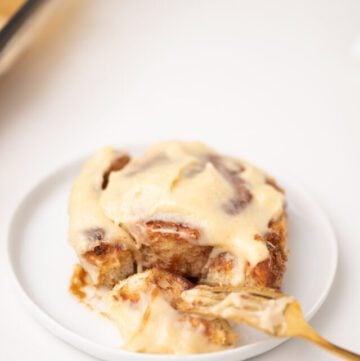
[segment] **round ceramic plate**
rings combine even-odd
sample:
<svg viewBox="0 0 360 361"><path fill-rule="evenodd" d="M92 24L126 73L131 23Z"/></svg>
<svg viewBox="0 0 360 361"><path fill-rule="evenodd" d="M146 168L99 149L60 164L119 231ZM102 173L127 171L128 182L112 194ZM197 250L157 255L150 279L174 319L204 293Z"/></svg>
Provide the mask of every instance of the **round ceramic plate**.
<svg viewBox="0 0 360 361"><path fill-rule="evenodd" d="M214 360L240 361L267 351L285 340L272 338L243 326L240 330L241 340L236 348L214 353L185 356L153 355L127 352L120 349L121 340L118 332L111 322L80 304L68 291L69 282L73 267L77 261L74 253L67 242L67 201L72 181L78 173L82 163L78 161L63 167L42 181L28 193L15 212L9 232L8 249L10 265L18 291L25 304L37 320L58 337L64 340L83 351L104 360L114 361L122 360L153 361L172 360ZM288 246L290 253L283 291L300 299L306 319L310 319L319 308L325 299L333 282L337 261L337 246L333 231L325 215L314 202L302 189L290 182L282 181L282 186L286 189L288 205L289 223L289 235Z"/></svg>

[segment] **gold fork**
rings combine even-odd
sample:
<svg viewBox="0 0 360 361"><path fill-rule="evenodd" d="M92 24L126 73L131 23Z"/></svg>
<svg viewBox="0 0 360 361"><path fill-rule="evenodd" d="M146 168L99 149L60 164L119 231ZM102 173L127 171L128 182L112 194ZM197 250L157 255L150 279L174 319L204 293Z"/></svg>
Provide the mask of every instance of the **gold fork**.
<svg viewBox="0 0 360 361"><path fill-rule="evenodd" d="M306 339L319 346L347 360L355 360L360 361L360 355L335 345L325 339L316 332L307 322L304 318L299 302L295 298L267 289L262 289L243 287L221 287L199 286L183 292L181 296L182 300L179 307L184 311L205 316L219 317L240 323L246 324L267 333L272 336L281 337L299 337Z"/></svg>

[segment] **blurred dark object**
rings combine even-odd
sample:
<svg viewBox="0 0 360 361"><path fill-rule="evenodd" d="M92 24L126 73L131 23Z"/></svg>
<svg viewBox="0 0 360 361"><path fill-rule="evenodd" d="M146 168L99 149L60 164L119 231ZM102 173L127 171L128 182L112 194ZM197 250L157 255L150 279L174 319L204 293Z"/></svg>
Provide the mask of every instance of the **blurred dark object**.
<svg viewBox="0 0 360 361"><path fill-rule="evenodd" d="M43 23L52 8L52 4L58 2L54 0L0 0L0 75L5 72L16 59L18 55L22 52L31 41Z"/></svg>
<svg viewBox="0 0 360 361"><path fill-rule="evenodd" d="M24 3L26 1L24 0L1 0L0 3L0 29L2 29L7 22L8 22Z"/></svg>

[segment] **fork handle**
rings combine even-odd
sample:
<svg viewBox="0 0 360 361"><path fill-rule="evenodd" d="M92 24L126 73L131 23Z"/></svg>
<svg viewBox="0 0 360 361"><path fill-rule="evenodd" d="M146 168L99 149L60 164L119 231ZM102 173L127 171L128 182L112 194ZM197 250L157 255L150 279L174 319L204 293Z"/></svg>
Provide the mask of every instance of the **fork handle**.
<svg viewBox="0 0 360 361"><path fill-rule="evenodd" d="M307 332L300 335L298 336L305 339L306 339L319 346L336 355L337 356L341 357L346 360L359 361L360 361L360 355L351 351L347 350L332 343L328 341L317 333L316 331L311 328Z"/></svg>

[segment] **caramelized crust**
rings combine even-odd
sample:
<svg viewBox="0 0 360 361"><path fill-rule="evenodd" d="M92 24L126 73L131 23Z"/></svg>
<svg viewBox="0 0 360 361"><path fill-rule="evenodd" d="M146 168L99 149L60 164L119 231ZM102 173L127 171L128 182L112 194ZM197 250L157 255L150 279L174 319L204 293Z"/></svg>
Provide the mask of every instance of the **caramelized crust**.
<svg viewBox="0 0 360 361"><path fill-rule="evenodd" d="M152 280L161 290L167 299L175 309L178 305L181 300L182 300L180 296L183 291L191 288L194 286L190 281L184 278L179 275L157 268L151 269Z"/></svg>
<svg viewBox="0 0 360 361"><path fill-rule="evenodd" d="M172 304L176 309L176 306L181 300L180 296L183 291L192 288L194 285L189 281L179 275L157 268L153 268L141 274L141 279L135 275L122 283L122 286L118 288L117 295L123 300L130 300L133 302L137 302L140 298L140 293L148 292L155 286L161 290L169 302L170 300Z"/></svg>
<svg viewBox="0 0 360 361"><path fill-rule="evenodd" d="M225 319L211 319L211 320L204 318L192 316L184 313L180 318L181 321L189 324L192 328L197 329L202 329L204 333L207 337L211 343L219 345L223 347L229 347L233 346L238 339L237 335L233 333L229 324Z"/></svg>
<svg viewBox="0 0 360 361"><path fill-rule="evenodd" d="M235 258L231 253L227 252L221 252L215 256L210 258L205 266L202 271L202 276L199 283L204 283L209 285L218 286L225 286L232 285L236 276L237 268L237 262Z"/></svg>
<svg viewBox="0 0 360 361"><path fill-rule="evenodd" d="M135 272L134 259L131 251L124 249L119 245L112 245L104 243L100 243L100 245L96 246L93 250L86 252L82 257L87 263L96 267L99 273L98 282L99 285L104 285L108 287L113 287L118 281L127 277Z"/></svg>
<svg viewBox="0 0 360 361"><path fill-rule="evenodd" d="M70 285L69 289L72 294L80 300L84 299L86 296L86 294L83 289L87 284L87 275L85 270L78 264L76 265L75 265L73 273L71 278Z"/></svg>
<svg viewBox="0 0 360 361"><path fill-rule="evenodd" d="M282 279L286 268L287 255L286 253L285 246L287 234L287 223L286 214L283 214L282 217L270 224L270 231L264 236L270 256L270 258L256 265L247 278L249 286L253 286L268 287L277 289L281 288Z"/></svg>

